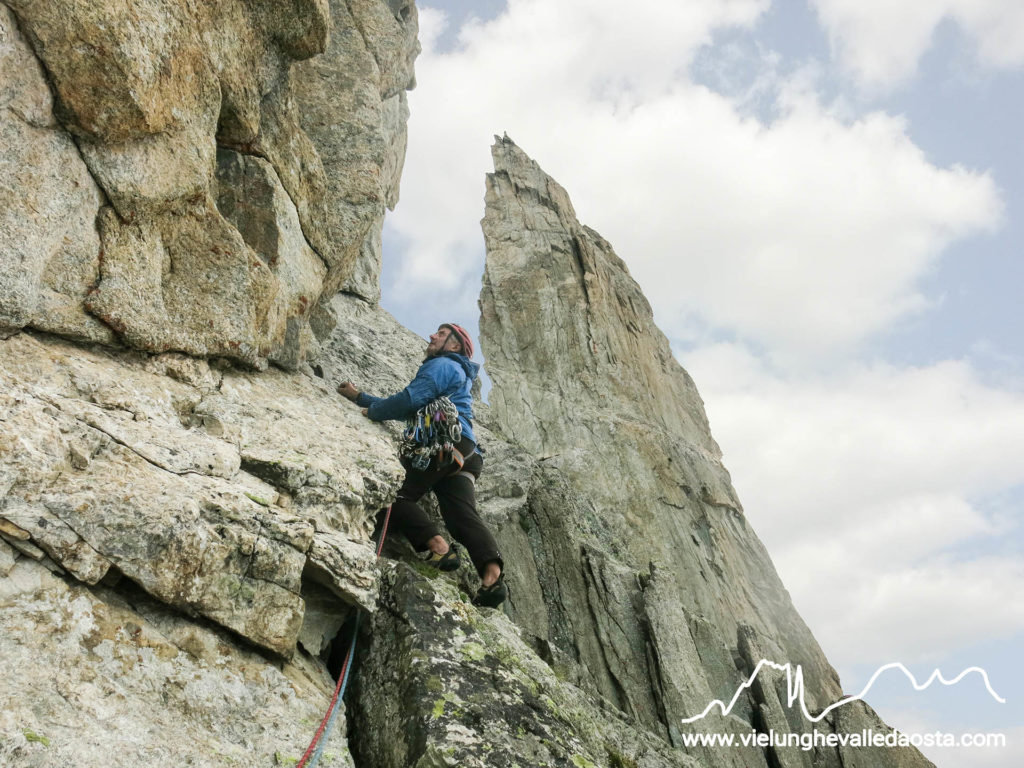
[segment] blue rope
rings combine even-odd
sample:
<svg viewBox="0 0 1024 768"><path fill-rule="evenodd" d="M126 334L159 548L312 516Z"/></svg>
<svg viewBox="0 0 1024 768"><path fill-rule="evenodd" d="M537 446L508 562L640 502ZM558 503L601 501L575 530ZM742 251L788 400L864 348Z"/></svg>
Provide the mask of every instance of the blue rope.
<svg viewBox="0 0 1024 768"><path fill-rule="evenodd" d="M352 670L352 659L355 654L355 640L359 635L359 622L362 614L356 607L355 618L355 623L352 629L352 642L349 646L342 669L343 674L328 709L327 722L321 721L321 727L317 728L315 734L296 768L314 768L323 754L335 722L338 717L339 704L348 684L348 677ZM384 548L384 539L387 535L387 526L391 518L391 507L389 506L384 517L384 523L381 527L381 536L377 543L377 559L380 559L381 552Z"/></svg>
<svg viewBox="0 0 1024 768"><path fill-rule="evenodd" d="M326 727L308 764L309 768L315 768L318 764L326 744L332 732L341 703L351 670L361 616L361 612L357 612L354 626L352 639L345 663L345 672L336 705L332 711Z"/></svg>
<svg viewBox="0 0 1024 768"><path fill-rule="evenodd" d="M326 724L323 720L311 743L299 762L296 768L316 768L336 720L337 714L351 671L361 615L358 607L350 647L343 665L343 674L333 698L326 717ZM376 559L380 558L388 528L392 507L388 506L384 519L376 550Z"/></svg>

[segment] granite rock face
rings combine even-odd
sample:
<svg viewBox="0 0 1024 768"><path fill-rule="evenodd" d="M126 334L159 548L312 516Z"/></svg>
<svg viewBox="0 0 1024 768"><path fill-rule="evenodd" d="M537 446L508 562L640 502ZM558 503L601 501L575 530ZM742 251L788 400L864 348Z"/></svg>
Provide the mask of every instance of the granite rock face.
<svg viewBox="0 0 1024 768"><path fill-rule="evenodd" d="M487 452L477 490L481 514L498 538L513 593L502 611L474 608L469 600L480 582L471 564L444 576L422 565L399 535L389 536L380 562L371 539L377 513L393 499L403 475L395 453L400 424L373 425L335 391L343 379L380 396L397 392L415 375L426 343L378 306L382 216L397 202L417 41L417 12L411 0L109 0L0 0L0 668L0 764L45 767L295 765L327 705L351 619L362 612L354 681L321 765L385 768L467 766L920 768L930 765L913 750L702 748L683 743L690 733L810 732L788 706L785 674L765 672L728 714L688 728L680 721L716 698L728 700L763 657L802 665L810 708L819 710L842 695L838 679L795 610L736 498L693 383L673 357L641 292L607 242L577 221L566 193L509 140L497 141L483 227L489 253L481 302L481 340L493 386L490 406L477 402L475 430ZM884 726L865 705L838 708L817 729L845 733Z"/></svg>
<svg viewBox="0 0 1024 768"><path fill-rule="evenodd" d="M381 610L376 613L371 630L373 641L360 658L360 670L350 710L354 730L364 737L350 742L357 764L377 767L434 766L506 767L635 765L650 768L696 768L700 762L676 750L614 710L603 707L579 689L563 681L522 641L514 624L497 611L473 609L452 583L442 579L430 580L401 565L383 577Z"/></svg>
<svg viewBox="0 0 1024 768"><path fill-rule="evenodd" d="M755 746L739 746L739 738L753 732L748 719L713 715L690 732L732 734L738 739L736 748L679 748L649 729L610 702L567 679L565 668L542 660L517 625L499 611L473 608L458 584L425 569L399 564L385 567L381 581L381 603L363 637L357 659L359 674L354 677L348 712L354 737L349 741L355 764L375 768L466 766L482 768L586 767L693 768L700 766L835 766L893 766L923 768L931 765L913 750L879 749L780 748L768 751ZM867 728L884 735L889 729L861 702L842 708L816 728L824 734L858 733ZM787 723L772 723L782 733L810 734L810 729L794 721L791 731ZM776 707L778 692L770 685L755 696L771 696Z"/></svg>
<svg viewBox="0 0 1024 768"><path fill-rule="evenodd" d="M267 659L226 633L185 618L137 590L89 588L61 578L30 557L20 556L9 568L0 567L0 647L2 651L0 694L6 704L0 712L0 764L38 768L101 768L208 766L274 766L300 757L310 737L308 722L318 722L334 688L329 678L301 657L283 665ZM341 729L325 747L332 766L352 766ZM15 559L9 545L0 540L0 561Z"/></svg>
<svg viewBox="0 0 1024 768"><path fill-rule="evenodd" d="M47 330L59 330L72 338L112 343L115 335L110 328L84 311L83 300L98 278L99 236L95 222L103 199L71 137L60 127L53 114L53 98L42 67L18 29L16 16L0 3L0 147L0 259L4 269L0 282L0 333L29 325Z"/></svg>
<svg viewBox="0 0 1024 768"><path fill-rule="evenodd" d="M329 0L334 29L325 55L306 60L293 69L293 93L303 106L299 120L322 160L326 179L321 194L324 215L313 244L331 268L322 296L326 304L339 288L376 302L380 296L381 230L385 208L393 209L398 200L398 186L406 148L406 124L409 114L405 92L414 85L413 63L419 50L416 8L412 0Z"/></svg>
<svg viewBox="0 0 1024 768"><path fill-rule="evenodd" d="M343 600L369 608L374 606L372 552L366 541L372 521L366 511L383 505L401 475L388 440L316 381L305 377L212 370L207 364L179 356L140 360L107 352L93 352L20 334L0 343L0 394L4 416L0 424L0 514L13 545L25 542L82 582L93 585L109 577L130 579L156 598L187 613L207 618L284 657L293 654L303 617L303 576L326 571L323 581Z"/></svg>
<svg viewBox="0 0 1024 768"><path fill-rule="evenodd" d="M303 748L331 684L324 664L340 628L356 609L376 610L377 578L370 536L374 513L392 497L401 477L389 431L368 422L306 365L337 322L328 305L340 287L376 301L384 210L397 202L417 41L417 11L411 1L125 0L116 3L0 1L0 499L0 578L3 601L1 756L28 765L289 764ZM123 743L101 735L111 725L146 732ZM349 764L342 735L327 751L328 764ZM70 670L52 687L41 684L48 666ZM73 731L70 722L98 717L97 727ZM156 655L170 662L130 676ZM209 702L176 692L182 687L200 689ZM308 375L264 371L267 362ZM70 617L53 606L75 604Z"/></svg>
<svg viewBox="0 0 1024 768"><path fill-rule="evenodd" d="M530 474L491 490L516 524L501 525L501 547L510 563L515 595L509 612L538 652L570 679L679 748L688 729L680 720L700 713L713 698L727 701L763 658L803 668L808 709L818 711L843 696L838 677L791 603L762 544L749 526L719 455L694 383L675 360L637 284L604 238L578 222L566 192L506 136L493 145L495 172L488 175L484 231L487 255L481 300L481 340L493 385L487 423L523 449L533 461ZM771 728L799 732L809 727L780 703L775 684L751 688L717 728L740 733ZM705 765L795 764L771 748L753 756L723 749L700 756ZM906 750L898 759L926 766L917 751ZM835 751L814 760L813 765L834 765Z"/></svg>
<svg viewBox="0 0 1024 768"><path fill-rule="evenodd" d="M0 342L0 694L7 703L0 724L0 754L19 764L41 766L277 764L276 752L293 759L302 753L333 687L322 659L353 609L377 610L377 577L370 534L374 511L387 504L402 477L387 430L372 425L317 377L272 370L257 374L173 353L156 356L77 345L24 331ZM342 731L329 748L339 766L348 760ZM79 719L91 720L84 730L70 727ZM104 754L117 750L115 763L103 762Z"/></svg>
<svg viewBox="0 0 1024 768"><path fill-rule="evenodd" d="M412 2L306 0L200 3L189 0L119 0L115 2L12 0L0 4L0 159L0 259L0 332L32 327L76 339L124 345L154 353L177 351L196 356L222 356L259 368L269 360L294 371L316 348L308 316L343 285L376 301L384 209L395 205L405 143L405 88L412 86L418 22Z"/></svg>

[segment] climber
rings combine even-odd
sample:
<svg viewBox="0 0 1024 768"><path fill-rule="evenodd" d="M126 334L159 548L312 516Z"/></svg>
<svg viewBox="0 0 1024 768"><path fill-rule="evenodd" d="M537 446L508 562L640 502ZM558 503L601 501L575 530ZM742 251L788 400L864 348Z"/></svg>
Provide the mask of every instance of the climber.
<svg viewBox="0 0 1024 768"><path fill-rule="evenodd" d="M358 390L347 380L338 386L338 393L362 407L362 414L375 421L411 418L420 408L445 395L456 408L461 429L461 439L455 447L462 458L441 467L436 459L425 469L417 469L404 455L401 461L407 473L391 510L391 521L419 552L427 552L426 562L444 571L456 570L460 563L459 556L441 534L439 529L417 502L428 491L435 493L444 522L454 538L466 548L482 582L473 603L480 606L497 607L508 597L508 588L504 581L504 564L495 539L476 510L475 483L482 470L483 460L472 429L471 386L481 366L471 361L473 345L468 333L458 324L444 323L430 336L425 358L412 382L403 390L387 398L374 397Z"/></svg>

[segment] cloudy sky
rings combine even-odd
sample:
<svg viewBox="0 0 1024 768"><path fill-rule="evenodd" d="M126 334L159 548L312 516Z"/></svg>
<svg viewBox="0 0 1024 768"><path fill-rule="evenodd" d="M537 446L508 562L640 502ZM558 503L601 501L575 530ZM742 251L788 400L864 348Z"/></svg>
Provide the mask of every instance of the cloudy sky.
<svg viewBox="0 0 1024 768"><path fill-rule="evenodd" d="M850 692L857 692L880 665L901 660L923 679L937 666L950 678L966 666L983 666L1007 704L994 703L978 680L916 694L899 675L883 679L868 698L890 724L908 731L1007 732L1008 750L930 751L940 768L1024 765L1024 677L1018 657L1024 645L1024 325L1022 321L1024 166L1024 5L1018 0L693 0L420 0L421 42L401 203L385 224L384 307L422 335L452 317L474 327L485 250L479 224L492 135L505 132L568 190L581 220L608 238L645 291L680 361L694 376L748 516L766 544L796 604Z"/></svg>

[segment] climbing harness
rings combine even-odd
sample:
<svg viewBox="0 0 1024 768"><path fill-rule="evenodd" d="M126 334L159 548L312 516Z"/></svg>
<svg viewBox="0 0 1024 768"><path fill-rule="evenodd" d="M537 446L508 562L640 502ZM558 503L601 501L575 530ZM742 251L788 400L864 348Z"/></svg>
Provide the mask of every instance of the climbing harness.
<svg viewBox="0 0 1024 768"><path fill-rule="evenodd" d="M438 469L454 462L461 468L465 458L456 448L461 439L462 431L457 408L445 395L432 401L417 411L407 422L400 448L400 456L407 461L414 470L426 471L436 459Z"/></svg>
<svg viewBox="0 0 1024 768"><path fill-rule="evenodd" d="M302 757L295 768L316 768L319 762L326 744L333 729L339 708L337 704L343 695L348 680L358 634L361 612L357 612L353 630L352 638L333 696L326 712L313 738ZM390 505L385 515L376 552L377 560L380 557L387 531L391 510Z"/></svg>

